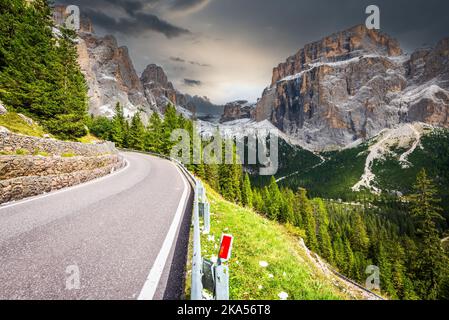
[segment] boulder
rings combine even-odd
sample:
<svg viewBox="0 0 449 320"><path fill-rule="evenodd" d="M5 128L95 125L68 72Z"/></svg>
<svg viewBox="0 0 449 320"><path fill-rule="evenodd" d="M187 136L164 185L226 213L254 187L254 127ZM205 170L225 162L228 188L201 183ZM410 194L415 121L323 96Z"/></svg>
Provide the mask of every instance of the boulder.
<svg viewBox="0 0 449 320"><path fill-rule="evenodd" d="M3 104L0 100L0 115L6 114L7 112L6 106L5 108Z"/></svg>

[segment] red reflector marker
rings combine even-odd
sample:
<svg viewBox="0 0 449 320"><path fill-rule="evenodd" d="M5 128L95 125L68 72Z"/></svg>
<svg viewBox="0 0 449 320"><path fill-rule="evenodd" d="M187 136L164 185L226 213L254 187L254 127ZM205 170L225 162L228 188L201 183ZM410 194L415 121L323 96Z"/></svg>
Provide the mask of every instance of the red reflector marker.
<svg viewBox="0 0 449 320"><path fill-rule="evenodd" d="M232 247L233 240L233 236L231 235L223 234L221 240L221 242L219 254L219 259L225 261L230 259Z"/></svg>

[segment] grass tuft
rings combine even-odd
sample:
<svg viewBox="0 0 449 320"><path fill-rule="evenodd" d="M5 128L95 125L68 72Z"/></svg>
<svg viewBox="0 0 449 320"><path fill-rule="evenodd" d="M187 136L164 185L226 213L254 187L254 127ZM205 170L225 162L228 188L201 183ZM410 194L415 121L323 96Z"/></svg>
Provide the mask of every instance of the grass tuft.
<svg viewBox="0 0 449 320"><path fill-rule="evenodd" d="M0 125L6 128L12 132L30 136L43 137L45 133L41 126L36 124L30 125L20 117L17 113L13 112L9 112L3 115L0 115Z"/></svg>
<svg viewBox="0 0 449 320"><path fill-rule="evenodd" d="M61 153L61 157L65 158L69 158L74 157L77 155L73 153L63 153L62 155Z"/></svg>

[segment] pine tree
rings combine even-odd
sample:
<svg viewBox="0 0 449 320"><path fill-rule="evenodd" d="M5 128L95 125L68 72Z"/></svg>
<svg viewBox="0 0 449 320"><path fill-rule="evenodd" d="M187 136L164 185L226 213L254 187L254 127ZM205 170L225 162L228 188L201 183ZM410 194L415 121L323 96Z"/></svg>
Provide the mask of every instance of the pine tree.
<svg viewBox="0 0 449 320"><path fill-rule="evenodd" d="M163 123L158 113L154 112L151 116L145 134L145 150L156 153L160 153L162 144L162 127Z"/></svg>
<svg viewBox="0 0 449 320"><path fill-rule="evenodd" d="M417 256L415 276L415 286L417 294L424 299L437 299L444 269L445 256L435 222L444 218L440 215L441 209L437 204L441 201L436 196L437 190L432 181L428 177L424 169L418 174L414 189L414 193L408 197L410 204L411 214L414 219L416 227L416 235L420 241L419 246L419 255Z"/></svg>
<svg viewBox="0 0 449 320"><path fill-rule="evenodd" d="M283 204L282 201L282 196L276 181L274 177L272 176L267 191L268 189L268 197L267 212L266 212L269 218L273 220L277 220L279 218L281 209Z"/></svg>
<svg viewBox="0 0 449 320"><path fill-rule="evenodd" d="M171 141L171 135L174 129L179 129L179 119L176 112L176 109L171 103L167 105L162 128L162 138L161 153L168 156L171 152L172 148L176 143L175 141Z"/></svg>
<svg viewBox="0 0 449 320"><path fill-rule="evenodd" d="M219 191L219 182L220 176L219 171L219 167L217 163L213 163L205 165L204 166L205 172L205 176L208 183L214 190Z"/></svg>
<svg viewBox="0 0 449 320"><path fill-rule="evenodd" d="M299 207L300 213L302 218L303 226L306 232L306 243L310 250L317 252L318 250L318 246L316 234L316 225L313 208L311 202L307 197L307 192L304 188L300 188L297 194L297 198L299 203Z"/></svg>
<svg viewBox="0 0 449 320"><path fill-rule="evenodd" d="M288 223L294 225L295 221L294 212L294 206L296 199L294 192L290 189L283 189L281 193L283 197L283 205L281 209L280 217L281 217L280 221L286 223Z"/></svg>
<svg viewBox="0 0 449 320"><path fill-rule="evenodd" d="M56 136L63 139L75 139L86 134L85 124L87 113L87 86L77 61L76 40L75 32L61 28L59 37L53 35L53 25L50 8L46 0L36 0L32 2L27 2L20 0L3 0L0 5L0 98L11 110L23 113L40 122L45 128Z"/></svg>
<svg viewBox="0 0 449 320"><path fill-rule="evenodd" d="M377 266L379 267L380 277L380 282L381 290L386 293L390 295L390 297L395 298L397 297L395 289L391 281L392 277L392 268L390 260L388 258L387 253L382 243L380 243L378 247L377 258Z"/></svg>
<svg viewBox="0 0 449 320"><path fill-rule="evenodd" d="M343 272L347 269L347 262L345 258L344 245L341 236L337 236L335 241L333 243L333 248L335 265Z"/></svg>
<svg viewBox="0 0 449 320"><path fill-rule="evenodd" d="M354 251L358 251L364 253L366 253L368 249L369 245L369 238L367 234L366 228L361 216L362 215L356 213L354 216L354 220L355 220L353 225L351 239L351 245Z"/></svg>
<svg viewBox="0 0 449 320"><path fill-rule="evenodd" d="M131 124L129 131L128 147L133 149L136 150L143 150L144 148L145 136L145 128L141 120L139 111L135 113L132 119Z"/></svg>
<svg viewBox="0 0 449 320"><path fill-rule="evenodd" d="M115 107L115 112L114 116L112 120L112 129L109 137L111 141L115 142L118 147L124 147L125 133L125 125L126 121L123 113L123 109L119 103L117 103Z"/></svg>
<svg viewBox="0 0 449 320"><path fill-rule="evenodd" d="M233 145L232 155L233 157L233 164L226 163L223 160L219 167L220 175L220 189L222 194L227 200L232 201L236 203L241 203L242 199L242 181L243 183L242 173L243 169L241 164L238 164L238 162L235 145ZM226 143L224 142L222 146L223 154L225 154L225 150L224 150Z"/></svg>
<svg viewBox="0 0 449 320"><path fill-rule="evenodd" d="M244 178L242 190L242 204L247 207L252 207L252 192L251 185L248 173L247 172L244 176Z"/></svg>
<svg viewBox="0 0 449 320"><path fill-rule="evenodd" d="M329 226L329 220L327 211L323 201L320 199L314 199L313 203L316 214L315 214L318 227L317 239L319 247L319 252L329 263L333 264L333 252L331 240L328 230Z"/></svg>
<svg viewBox="0 0 449 320"><path fill-rule="evenodd" d="M257 189L253 189L252 194L253 192L252 206L257 212L262 213L263 213L264 205L261 192Z"/></svg>
<svg viewBox="0 0 449 320"><path fill-rule="evenodd" d="M355 261L354 254L351 247L350 242L346 237L344 240L344 254L346 267L344 270L345 273L350 277L352 277L354 275L353 268L355 264Z"/></svg>
<svg viewBox="0 0 449 320"><path fill-rule="evenodd" d="M268 216L268 213L271 199L269 190L267 186L266 186L262 189L261 196L262 200L262 204L263 204L260 211L264 214Z"/></svg>

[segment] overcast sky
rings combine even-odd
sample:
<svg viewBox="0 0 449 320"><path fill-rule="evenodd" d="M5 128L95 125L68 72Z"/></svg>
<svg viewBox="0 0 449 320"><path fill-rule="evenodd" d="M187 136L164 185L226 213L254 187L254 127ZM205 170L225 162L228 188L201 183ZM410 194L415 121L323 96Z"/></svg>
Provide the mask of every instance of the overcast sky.
<svg viewBox="0 0 449 320"><path fill-rule="evenodd" d="M76 4L93 22L97 34L113 34L118 38L119 44L128 46L137 72L141 73L147 64L154 63L163 66L176 88L183 92L207 96L215 103L219 104L238 99L255 101L271 81L272 68L293 54L305 44L322 38L327 35L364 22L366 18L365 9L370 4L377 4L381 10L381 30L397 38L401 43L404 50L409 51L424 45L432 45L441 38L449 36L449 2L445 0L304 0L59 0L55 3Z"/></svg>

